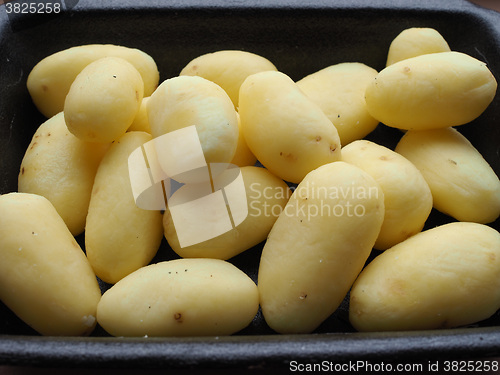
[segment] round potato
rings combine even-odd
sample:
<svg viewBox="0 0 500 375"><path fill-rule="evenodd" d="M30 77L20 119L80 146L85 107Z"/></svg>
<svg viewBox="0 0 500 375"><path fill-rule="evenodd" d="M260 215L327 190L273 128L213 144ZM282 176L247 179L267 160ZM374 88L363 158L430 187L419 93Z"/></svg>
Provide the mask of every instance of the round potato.
<svg viewBox="0 0 500 375"><path fill-rule="evenodd" d="M341 63L330 66L297 81L298 87L314 102L319 106L335 126L338 132L342 146L346 145L355 140L363 138L375 129L379 122L368 113L364 97L367 86L377 74L376 70L362 63Z"/></svg>
<svg viewBox="0 0 500 375"><path fill-rule="evenodd" d="M462 125L475 119L485 110L494 98L497 87L497 82L485 63L463 53L455 52L443 52L423 55L403 60L389 66L382 70L367 87L365 97L368 111L376 119L388 126L408 130L424 130Z"/></svg>
<svg viewBox="0 0 500 375"><path fill-rule="evenodd" d="M112 142L125 133L132 123L139 110L143 96L143 83L140 75L133 65L121 58L107 57L95 61L84 68L75 79L69 91L64 104L64 117L69 131L82 140L89 142Z"/></svg>
<svg viewBox="0 0 500 375"><path fill-rule="evenodd" d="M341 145L337 130L333 124L319 107L300 90L298 86L285 73L269 71L254 74L248 77L241 86L239 102L239 112L244 136L250 149L260 162L275 175L288 182L299 183L307 173L324 164L339 160L341 156Z"/></svg>
<svg viewBox="0 0 500 375"><path fill-rule="evenodd" d="M257 313L259 304L257 286L247 275L231 264L222 260L221 259L181 259L157 263L140 269L121 280L104 294L97 308L97 320L106 331L115 336L207 336L230 335L246 327Z"/></svg>
<svg viewBox="0 0 500 375"><path fill-rule="evenodd" d="M91 44L81 46L71 47L48 56L37 63L30 73L27 80L27 87L34 103L42 114L49 118L62 111L63 111L65 99L76 76L88 65L94 61L104 57L119 57L126 60L134 66L141 75L144 85L143 90L145 96L150 96L159 84L159 74L157 66L152 57L141 50L109 44Z"/></svg>
<svg viewBox="0 0 500 375"><path fill-rule="evenodd" d="M349 314L350 322L358 331L385 331L448 328L471 324L490 317L500 308L500 233L484 224L454 222L422 232L397 245L378 256L362 271L351 290Z"/></svg>
<svg viewBox="0 0 500 375"><path fill-rule="evenodd" d="M42 335L59 336L67 336L86 335L92 332L95 326L97 305L101 297L101 292L95 276L82 250L51 203L44 197L38 195L25 193L8 193L0 196L0 281L0 299L20 318Z"/></svg>
<svg viewBox="0 0 500 375"><path fill-rule="evenodd" d="M408 160L401 155L385 147L366 140L358 140L344 147L342 151L343 161L356 165L372 176L380 185L384 193L385 215L381 230L374 247L379 250L384 250L421 231L433 207L433 200L430 188L419 170Z"/></svg>
<svg viewBox="0 0 500 375"><path fill-rule="evenodd" d="M413 163L420 171L430 187L433 197L433 204L436 209L460 221L468 221L486 224L495 221L500 215L500 180L487 162L468 140L454 128L439 129L424 131L408 131L399 142L395 150Z"/></svg>

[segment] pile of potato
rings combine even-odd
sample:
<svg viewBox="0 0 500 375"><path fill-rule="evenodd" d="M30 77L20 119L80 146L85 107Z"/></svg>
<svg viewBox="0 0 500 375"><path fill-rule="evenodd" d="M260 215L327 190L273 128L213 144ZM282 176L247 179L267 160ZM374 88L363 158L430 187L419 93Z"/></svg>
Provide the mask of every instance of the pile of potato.
<svg viewBox="0 0 500 375"><path fill-rule="evenodd" d="M453 127L470 123L486 109L496 94L497 82L484 63L463 53L453 51L435 29L413 28L405 30L390 44L386 68L379 72L359 62L347 62L331 66L295 82L265 58L245 51L217 51L191 60L178 75L160 83L156 61L140 50L111 45L85 45L58 52L40 61L29 74L27 87L35 105L48 119L36 131L20 166L18 192L0 195L0 299L30 326L43 335L88 335L98 324L113 336L166 336L231 335L248 326L260 308L268 326L278 333L310 333L332 314L350 291L349 319L356 330L363 331L431 329L466 325L491 317L500 307L500 233L488 225L500 217L500 182L497 175L470 142ZM168 178L155 176L155 162L175 169L179 161L165 156L179 153L189 159L188 139L164 149L153 145L162 135L195 128L206 165L236 164L244 185L248 210L246 218L219 236L183 247L177 217L180 206L141 208L130 180L131 154L158 155L146 162L159 193L187 204L203 197L189 189L194 180L169 193ZM257 283L227 260L264 241ZM363 139L379 125L401 129L401 139L395 150ZM150 264L164 236L181 259ZM450 217L450 223L422 231L433 207ZM207 196L227 186L215 176ZM198 214L216 222L220 214L214 210ZM96 277L113 286L102 295ZM85 253L73 237L85 233ZM365 267L373 248L382 252ZM196 203L189 208L196 214Z"/></svg>

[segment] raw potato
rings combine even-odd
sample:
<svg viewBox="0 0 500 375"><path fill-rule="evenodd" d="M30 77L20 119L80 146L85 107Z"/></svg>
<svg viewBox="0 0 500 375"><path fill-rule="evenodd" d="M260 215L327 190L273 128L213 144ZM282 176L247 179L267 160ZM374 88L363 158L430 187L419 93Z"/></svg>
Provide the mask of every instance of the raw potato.
<svg viewBox="0 0 500 375"><path fill-rule="evenodd" d="M383 69L367 87L365 97L368 111L374 117L386 125L397 128L409 130L424 130L461 125L469 122L480 116L494 98L497 87L497 82L485 63L463 53L455 52L443 52L418 56L398 62Z"/></svg>
<svg viewBox="0 0 500 375"><path fill-rule="evenodd" d="M155 62L152 57L140 50L116 45L93 44L74 47L54 53L40 61L31 71L27 80L27 87L34 103L42 114L49 118L62 111L64 106L64 101L75 78L89 63L104 57L120 57L132 64L140 72L144 85L144 95L149 97L159 84L159 73Z"/></svg>
<svg viewBox="0 0 500 375"><path fill-rule="evenodd" d="M141 131L151 133L151 131L147 111L147 102L149 101L149 97L145 97L142 101L139 110L134 118L134 119L127 131Z"/></svg>
<svg viewBox="0 0 500 375"><path fill-rule="evenodd" d="M500 234L492 228L482 224L454 222L422 232L386 251L373 260L360 274L351 291L349 317L352 324L358 331L385 331L447 328L461 326L474 323L490 317L500 308Z"/></svg>
<svg viewBox="0 0 500 375"><path fill-rule="evenodd" d="M338 161L341 157L341 143L336 128L319 107L307 97L291 79L283 73L270 71L253 74L245 80L240 89L239 110L243 132L248 145L252 152L263 165L277 176L288 182L299 183L307 173L320 166L331 162Z"/></svg>
<svg viewBox="0 0 500 375"><path fill-rule="evenodd" d="M39 195L23 193L10 193L0 196L0 281L0 298L16 315L42 335L61 336L89 335L95 327L97 304L102 296L95 276L82 250L51 203L45 198Z"/></svg>
<svg viewBox="0 0 500 375"><path fill-rule="evenodd" d="M358 167L342 162L334 162L318 168L308 174L298 186L271 231L262 252L258 276L258 286L263 316L270 327L280 333L309 333L315 329L337 309L366 262L381 228L384 216L384 196L381 188L374 179Z"/></svg>
<svg viewBox="0 0 500 375"><path fill-rule="evenodd" d="M195 125L204 155L207 163L230 163L235 153L238 140L238 122L233 104L228 96L220 86L202 77L190 76L183 76L169 79L163 82L153 94L147 103L148 115L152 134L155 138L174 131Z"/></svg>
<svg viewBox="0 0 500 375"><path fill-rule="evenodd" d="M421 172L430 187L436 209L461 221L468 221L486 224L495 221L500 215L500 182L498 177L487 162L468 140L454 128L441 129L424 131L409 131L402 137L395 150L413 163Z"/></svg>
<svg viewBox="0 0 500 375"><path fill-rule="evenodd" d="M278 216L285 206L291 194L290 189L287 184L263 168L248 166L241 168L248 208L248 215L242 223L222 235L200 243L185 247L180 246L173 220L168 208L165 212L163 221L166 239L173 250L180 256L184 258L190 258L194 257L228 259L260 243L265 240Z"/></svg>
<svg viewBox="0 0 500 375"><path fill-rule="evenodd" d="M440 33L436 30L432 28L419 28L415 27L403 30L392 42L389 48L386 66L388 66L402 60L426 54L443 52L447 52L451 51L449 45Z"/></svg>
<svg viewBox="0 0 500 375"><path fill-rule="evenodd" d="M75 79L66 97L64 105L64 115L67 126L71 133L84 141L93 142L111 142L117 139L127 131L139 110L143 97L144 92L142 79L139 73L132 64L123 59L114 57L107 57L95 61L84 68Z"/></svg>
<svg viewBox="0 0 500 375"><path fill-rule="evenodd" d="M257 287L253 281L243 272L228 262L214 259L179 259L150 265L131 274L105 292L98 306L97 315L98 322L106 331L115 336L209 336L230 335L246 327L257 313L259 304Z"/></svg>
<svg viewBox="0 0 500 375"><path fill-rule="evenodd" d="M239 89L244 80L250 75L263 71L277 71L276 67L267 59L259 55L249 52L237 50L222 50L216 52L205 54L198 57L189 62L181 71L179 75L199 76L214 82L223 88L232 100L235 108L238 106L239 98Z"/></svg>
<svg viewBox="0 0 500 375"><path fill-rule="evenodd" d="M128 132L113 144L104 157L97 171L91 197L86 224L85 241L87 256L97 276L105 282L113 284L128 274L149 263L158 250L163 235L162 216L160 211L144 210L136 206L129 178L128 159L132 151L140 147L146 142L151 140L151 135L143 132Z"/></svg>
<svg viewBox="0 0 500 375"><path fill-rule="evenodd" d="M37 194L45 197L52 203L72 234L76 236L84 231L90 198L95 175L100 162L110 144L92 143L82 141L70 133L66 126L62 112L43 123L36 131L22 161L18 178L18 191L21 192Z"/></svg>
<svg viewBox="0 0 500 375"><path fill-rule="evenodd" d="M239 114L237 113L238 124L239 132L237 146L236 151L231 163L240 167L248 166L252 166L256 164L257 158L253 154L249 148L245 139L241 126L241 122Z"/></svg>
<svg viewBox="0 0 500 375"><path fill-rule="evenodd" d="M381 230L374 247L379 250L384 250L391 247L422 230L433 206L432 194L428 185L421 173L412 163L401 155L385 147L366 140L358 140L344 147L342 151L343 161L356 165L372 176L380 185L384 193L385 215Z"/></svg>
<svg viewBox="0 0 500 375"><path fill-rule="evenodd" d="M328 67L299 80L296 85L314 102L319 106L335 126L338 132L342 147L355 140L363 138L376 128L379 122L368 113L364 96L366 88L378 72L374 69L362 63L341 63Z"/></svg>

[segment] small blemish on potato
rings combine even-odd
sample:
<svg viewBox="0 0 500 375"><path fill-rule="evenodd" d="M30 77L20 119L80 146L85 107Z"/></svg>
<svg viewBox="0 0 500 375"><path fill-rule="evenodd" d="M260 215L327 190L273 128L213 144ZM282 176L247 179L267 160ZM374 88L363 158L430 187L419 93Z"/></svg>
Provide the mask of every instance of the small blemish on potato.
<svg viewBox="0 0 500 375"><path fill-rule="evenodd" d="M384 161L389 160L387 156L383 155L379 157L379 159Z"/></svg>
<svg viewBox="0 0 500 375"><path fill-rule="evenodd" d="M316 142L320 142L322 138L321 136L317 136L316 138Z"/></svg>
<svg viewBox="0 0 500 375"><path fill-rule="evenodd" d="M330 145L330 150L331 152L335 152L337 148L337 146L335 145Z"/></svg>
<svg viewBox="0 0 500 375"><path fill-rule="evenodd" d="M47 92L49 90L48 86L44 85L41 86L41 87L44 92Z"/></svg>
<svg viewBox="0 0 500 375"><path fill-rule="evenodd" d="M33 149L37 143L38 142L34 142L30 148L31 149Z"/></svg>
<svg viewBox="0 0 500 375"><path fill-rule="evenodd" d="M117 76L115 75L113 75L113 78L117 78Z"/></svg>
<svg viewBox="0 0 500 375"><path fill-rule="evenodd" d="M135 93L136 95L136 99L138 102L140 98L139 97L139 93L136 89Z"/></svg>
<svg viewBox="0 0 500 375"><path fill-rule="evenodd" d="M23 168L22 166L21 173L22 174L24 174L25 170L24 166Z"/></svg>
<svg viewBox="0 0 500 375"><path fill-rule="evenodd" d="M458 165L459 164L455 161L451 159L448 159L448 161L454 165Z"/></svg>
<svg viewBox="0 0 500 375"><path fill-rule="evenodd" d="M47 136L51 136L51 135L50 131L47 135Z"/></svg>
<svg viewBox="0 0 500 375"><path fill-rule="evenodd" d="M304 300L307 298L307 294L303 293L305 294L300 295L299 298L299 299Z"/></svg>
<svg viewBox="0 0 500 375"><path fill-rule="evenodd" d="M178 323L182 323L183 322L182 319L182 314L180 313L176 313L174 314L174 318Z"/></svg>
<svg viewBox="0 0 500 375"><path fill-rule="evenodd" d="M407 66L406 65L403 69L404 74L405 73L409 73L411 69Z"/></svg>

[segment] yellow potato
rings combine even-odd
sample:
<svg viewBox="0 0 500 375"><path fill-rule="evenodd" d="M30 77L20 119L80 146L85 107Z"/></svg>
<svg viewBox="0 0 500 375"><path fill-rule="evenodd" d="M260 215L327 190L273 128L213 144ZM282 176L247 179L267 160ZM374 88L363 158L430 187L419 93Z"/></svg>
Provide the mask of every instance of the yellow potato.
<svg viewBox="0 0 500 375"><path fill-rule="evenodd" d="M73 135L67 129L62 112L43 123L36 131L26 151L22 161L18 178L18 192L32 193L44 196L53 204L59 214L63 219L73 235L81 234L84 230L89 203L95 175L99 164L110 144L84 142Z"/></svg>
<svg viewBox="0 0 500 375"><path fill-rule="evenodd" d="M100 164L96 175L91 197L86 224L85 241L87 256L97 276L104 281L112 284L139 268L148 264L157 252L163 235L162 216L160 211L144 210L136 206L129 178L128 159L132 151L140 147L146 142L151 140L151 135L143 132L128 132L113 143Z"/></svg>
<svg viewBox="0 0 500 375"><path fill-rule="evenodd" d="M297 83L300 89L314 102L319 106L335 126L338 132L342 147L355 140L363 138L376 128L379 122L368 113L364 97L366 88L377 74L376 70L361 63L341 63L328 67L301 79Z"/></svg>
<svg viewBox="0 0 500 375"><path fill-rule="evenodd" d="M82 250L51 203L45 198L39 195L24 193L10 193L0 196L0 283L0 298L16 315L42 335L61 336L87 335L93 331L96 323L96 310L101 294L96 278Z"/></svg>
<svg viewBox="0 0 500 375"><path fill-rule="evenodd" d="M368 111L374 117L387 126L409 130L423 130L462 125L475 119L488 107L496 93L497 82L485 63L463 53L455 52L443 52L423 55L400 61L383 69L367 87L365 97Z"/></svg>
<svg viewBox="0 0 500 375"><path fill-rule="evenodd" d="M144 95L149 97L159 84L159 73L155 62L152 57L141 50L114 45L93 44L74 47L54 53L40 61L31 71L27 80L27 87L34 103L40 112L47 117L51 117L63 110L65 98L69 91L71 85L78 74L90 63L104 57L120 57L131 63L140 73L144 83Z"/></svg>
<svg viewBox="0 0 500 375"><path fill-rule="evenodd" d="M86 66L75 79L66 97L64 105L64 115L67 126L71 133L84 141L93 142L111 142L117 139L127 131L139 110L143 97L143 82L139 73L132 64L123 59L114 57L107 57L95 61Z"/></svg>
<svg viewBox="0 0 500 375"><path fill-rule="evenodd" d="M250 75L262 71L277 71L276 67L267 59L259 55L249 52L238 50L223 50L202 55L189 62L181 71L179 75L199 76L214 82L224 89L231 99L235 107L238 107L239 97L239 89L244 80Z"/></svg>
<svg viewBox="0 0 500 375"><path fill-rule="evenodd" d="M230 335L246 327L252 321L258 310L258 292L255 283L243 272L231 264L222 260L212 259L179 259L162 262L144 267L121 280L104 294L97 308L97 320L106 331L115 336L201 336Z"/></svg>
<svg viewBox="0 0 500 375"><path fill-rule="evenodd" d="M147 103L150 97L145 97L142 101L139 110L134 118L134 119L127 131L141 131L151 133L147 111Z"/></svg>
<svg viewBox="0 0 500 375"><path fill-rule="evenodd" d="M450 48L448 44L441 34L436 30L432 28L422 28L414 27L403 30L391 43L388 53L387 61L386 65L388 66L402 60L426 54L444 52L449 52Z"/></svg>
<svg viewBox="0 0 500 375"><path fill-rule="evenodd" d="M344 147L342 151L342 157L343 161L356 165L372 176L380 185L384 193L385 215L381 230L374 247L380 250L384 250L391 247L422 230L433 206L432 194L428 185L421 173L412 163L401 155L385 147L366 140L358 140Z"/></svg>
<svg viewBox="0 0 500 375"><path fill-rule="evenodd" d="M341 156L341 146L337 130L319 107L301 91L295 83L287 76L280 72L269 71L254 74L248 77L241 86L239 102L239 112L244 136L251 151L264 166L277 176L286 181L298 183L312 170L324 164L339 160Z"/></svg>
<svg viewBox="0 0 500 375"><path fill-rule="evenodd" d="M240 167L249 166L253 166L257 162L257 158L253 154L249 148L246 142L243 132L241 128L241 123L239 114L237 113L239 133L236 151L231 163Z"/></svg>
<svg viewBox="0 0 500 375"><path fill-rule="evenodd" d="M395 150L413 163L421 172L430 187L433 197L434 205L436 209L461 221L471 221L485 224L495 221L500 215L500 182L498 177L487 162L468 140L454 128L439 129L424 131L409 131L402 137Z"/></svg>
<svg viewBox="0 0 500 375"><path fill-rule="evenodd" d="M249 166L241 168L241 174L243 179L247 202L248 214L242 222L227 232L211 239L185 247L181 247L173 219L168 208L165 212L163 221L166 239L174 251L182 257L187 258L197 257L208 258L228 259L264 241L277 218L283 209L291 193L290 189L287 184L263 168ZM182 193L182 187L175 193Z"/></svg>
<svg viewBox="0 0 500 375"><path fill-rule="evenodd" d="M366 262L381 228L384 216L384 195L378 183L369 175L358 167L342 162L335 162L320 167L308 174L298 186L273 227L263 249L258 272L258 286L263 316L270 327L280 333L310 333L335 311L344 298Z"/></svg>
<svg viewBox="0 0 500 375"><path fill-rule="evenodd" d="M447 328L471 324L490 317L500 308L500 234L495 230L483 224L454 222L422 232L387 250L376 258L362 271L351 290L349 314L350 322L358 331L385 331Z"/></svg>
<svg viewBox="0 0 500 375"><path fill-rule="evenodd" d="M201 77L191 76L184 76L168 79L162 83L149 99L147 107L151 131L154 138L158 137L176 130L195 125L206 163L230 163L235 153L238 140L238 122L233 104L230 99L221 87L214 83Z"/></svg>

